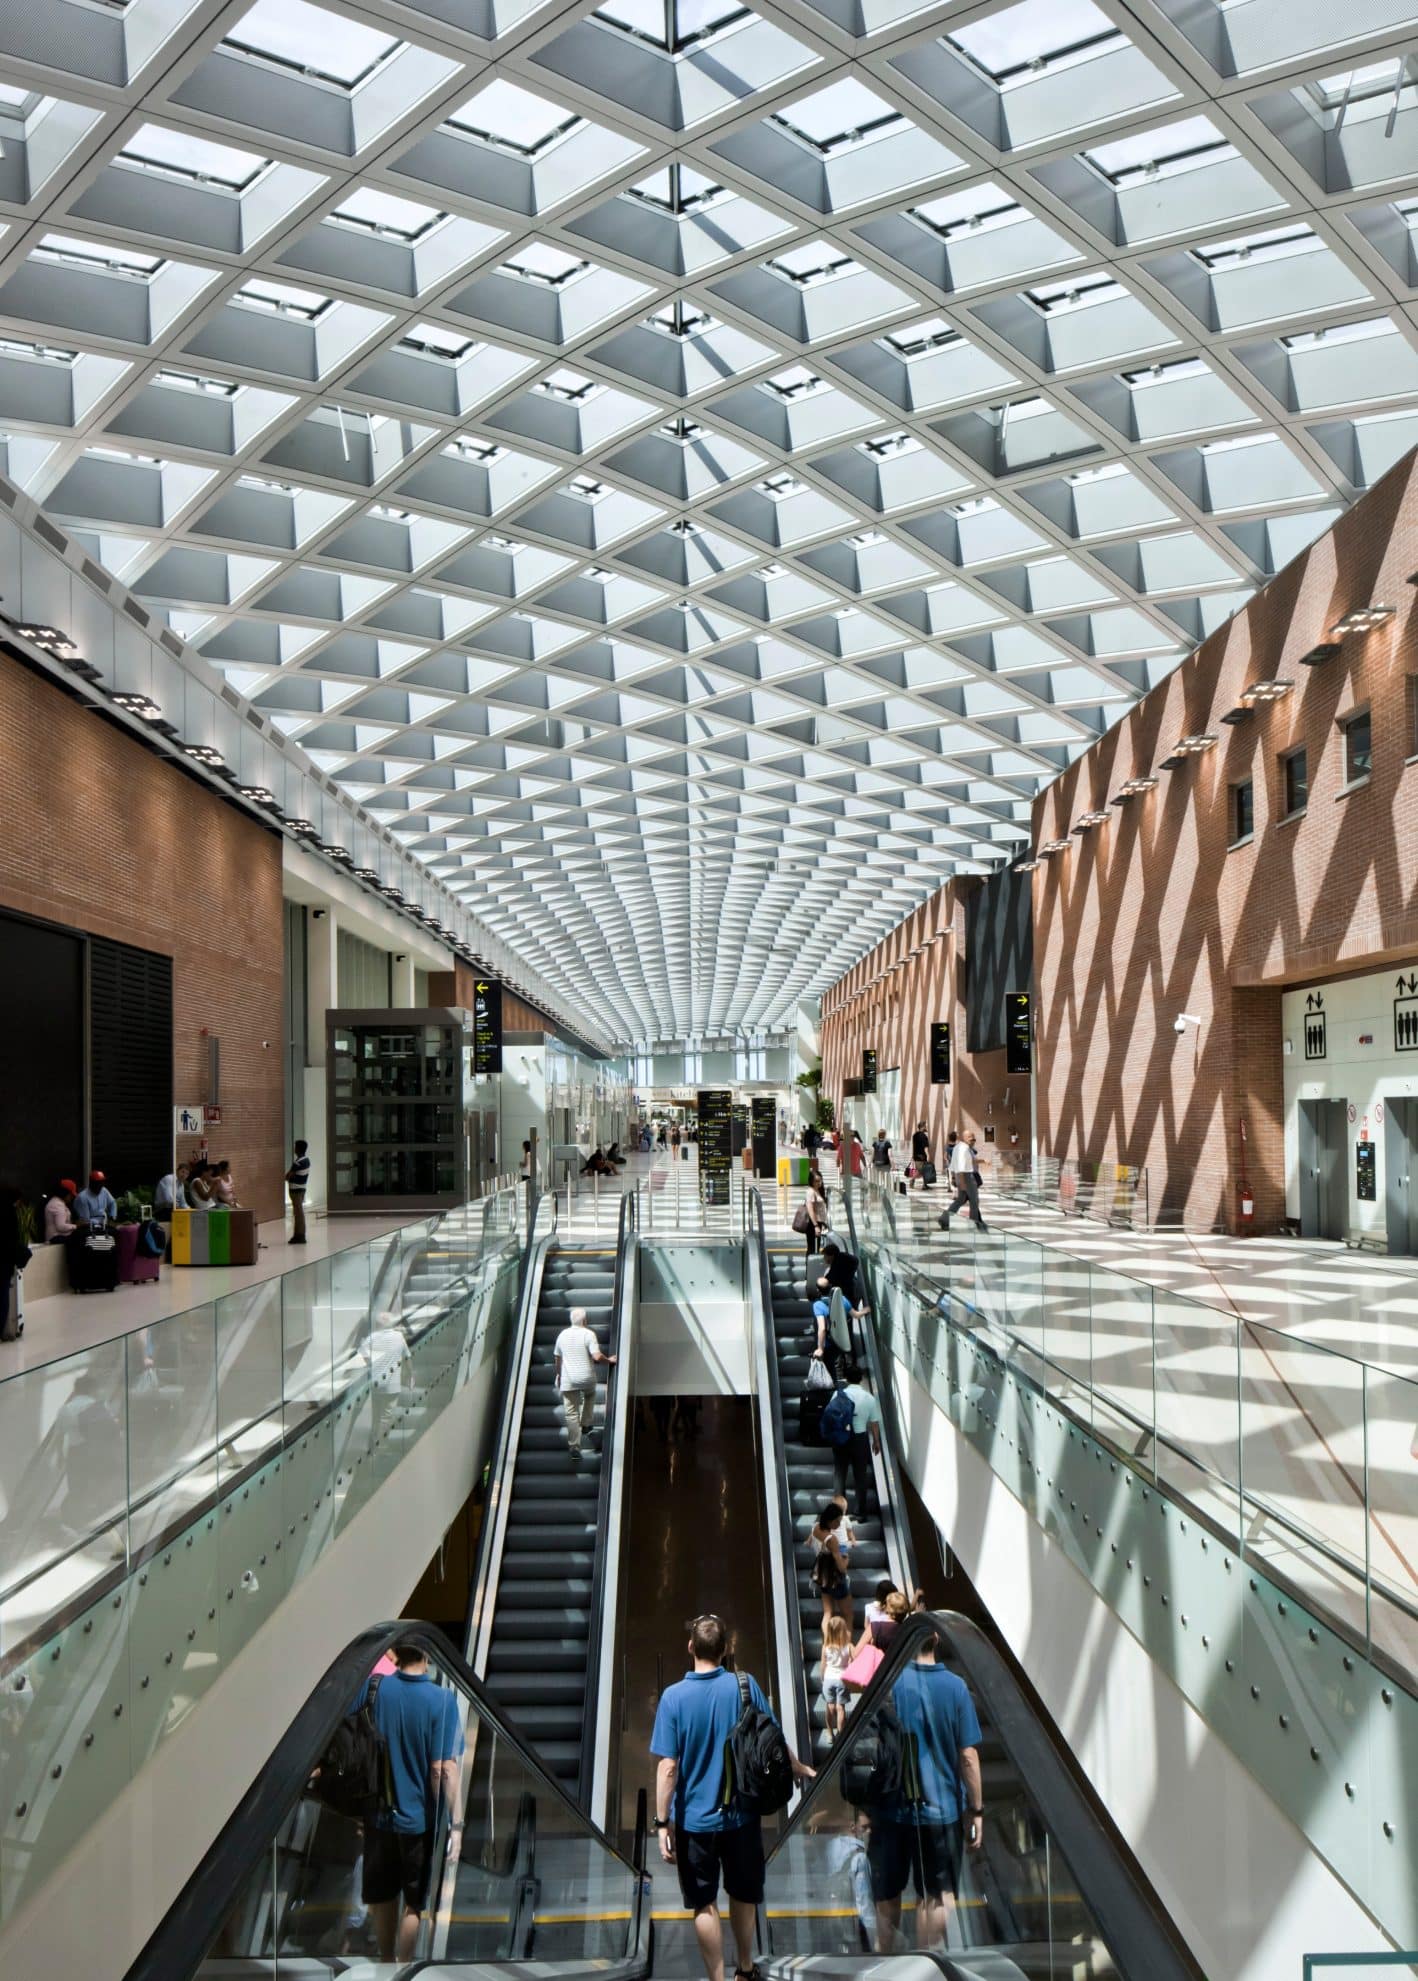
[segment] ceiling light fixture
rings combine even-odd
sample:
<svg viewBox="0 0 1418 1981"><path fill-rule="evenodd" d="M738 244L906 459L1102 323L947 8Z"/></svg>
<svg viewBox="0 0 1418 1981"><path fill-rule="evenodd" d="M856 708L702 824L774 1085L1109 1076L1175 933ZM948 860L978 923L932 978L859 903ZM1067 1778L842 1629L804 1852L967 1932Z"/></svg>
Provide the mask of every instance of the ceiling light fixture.
<svg viewBox="0 0 1418 1981"><path fill-rule="evenodd" d="M240 795L254 804L266 807L274 807L276 803L275 795L267 786L256 784L239 784L237 788Z"/></svg>
<svg viewBox="0 0 1418 1981"><path fill-rule="evenodd" d="M117 691L110 697L117 708L150 725L157 725L163 721L162 709L149 694L138 691Z"/></svg>
<svg viewBox="0 0 1418 1981"><path fill-rule="evenodd" d="M225 771L227 766L219 751L207 744L184 744L182 754L187 758L205 768L216 771Z"/></svg>

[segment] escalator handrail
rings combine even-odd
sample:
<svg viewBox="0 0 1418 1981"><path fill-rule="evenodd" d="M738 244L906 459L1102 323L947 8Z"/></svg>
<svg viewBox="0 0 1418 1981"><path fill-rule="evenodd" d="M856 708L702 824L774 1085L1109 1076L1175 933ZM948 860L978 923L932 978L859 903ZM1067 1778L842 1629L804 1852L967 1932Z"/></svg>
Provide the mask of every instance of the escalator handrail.
<svg viewBox="0 0 1418 1981"><path fill-rule="evenodd" d="M776 1328L761 1191L755 1186L748 1191L749 1241L753 1249L763 1322L763 1387L769 1419L771 1450L764 1453L765 1471L771 1462L776 1485L775 1504L768 1516L777 1535L782 1565L781 1589L788 1593L790 1609L789 1636L779 1660L780 1690L789 1672L794 1675L790 1690L782 1703L785 1720L791 1698L794 1751L805 1759L813 1754L814 1746L807 1666L802 1655L797 1544L788 1478ZM781 1645L783 1618L778 1613L773 1619Z"/></svg>
<svg viewBox="0 0 1418 1981"><path fill-rule="evenodd" d="M622 1535L620 1518L625 1500L624 1464L616 1465L617 1440L623 1445L629 1376L619 1361L629 1333L628 1307L634 1291L635 1273L632 1249L637 1240L637 1193L627 1190L621 1196L608 1354L617 1358L605 1381L596 1526L597 1542L593 1567L591 1617L601 1627L592 1629L588 1642L585 1696L588 1739L583 1736L578 1781L578 1800L589 1809L597 1776L604 1784L609 1728L602 1726L599 1697L602 1671L613 1666L614 1646L605 1640L615 1629Z"/></svg>
<svg viewBox="0 0 1418 1981"><path fill-rule="evenodd" d="M1123 1975L1146 1975L1149 1981L1200 1981L1200 1971L1140 1873L1136 1870L1060 1748L1058 1738L1037 1713L1003 1655L972 1621L956 1612L913 1613L903 1625L848 1723L847 1736L834 1746L769 1853L768 1866L831 1804L828 1797L850 1750L852 1730L890 1690L925 1638L933 1631L968 1684L977 1706L1001 1743L1049 1835L1064 1856L1100 1934Z"/></svg>
<svg viewBox="0 0 1418 1981"><path fill-rule="evenodd" d="M505 1518L520 1439L545 1259L556 1230L555 1197L536 1199L529 1213L528 1237L521 1268L519 1309L502 1390L502 1407L488 1469L481 1524L472 1564L462 1639L464 1656L473 1664L480 1638L490 1639ZM551 1212L548 1230L538 1233L540 1205L549 1200Z"/></svg>
<svg viewBox="0 0 1418 1981"><path fill-rule="evenodd" d="M635 1894L628 1945L640 1950L647 1926L636 1867L577 1806L509 1724L487 1690L437 1625L402 1619L373 1626L351 1641L333 1660L254 1777L253 1782L125 1977L125 1981L191 1981L199 1972L207 1949L225 1922L234 1898L245 1891L285 1820L302 1797L314 1768L376 1663L396 1643L418 1645L473 1703L541 1793L551 1798L571 1835L579 1824L632 1876Z"/></svg>
<svg viewBox="0 0 1418 1981"><path fill-rule="evenodd" d="M875 1328L873 1299L872 1310L858 1328L864 1360L883 1419L880 1455L888 1493L880 1511L888 1550L888 1564L898 1587L911 1599L917 1587L915 1557L906 1513L901 1470L899 1464L900 1434L894 1390L884 1379L884 1363ZM867 1293L867 1264L859 1245L849 1177L843 1176L843 1192L850 1239L863 1281L862 1291ZM887 1197L887 1210L895 1214Z"/></svg>

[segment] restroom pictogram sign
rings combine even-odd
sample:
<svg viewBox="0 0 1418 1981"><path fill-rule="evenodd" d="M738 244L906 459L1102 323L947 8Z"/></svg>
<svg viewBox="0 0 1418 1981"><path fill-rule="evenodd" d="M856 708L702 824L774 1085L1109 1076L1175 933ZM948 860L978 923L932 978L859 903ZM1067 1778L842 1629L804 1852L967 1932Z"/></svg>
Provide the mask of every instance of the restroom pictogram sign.
<svg viewBox="0 0 1418 1981"><path fill-rule="evenodd" d="M1306 1060L1324 1060L1327 1055L1327 1024L1321 992L1307 993L1304 1024L1304 1056Z"/></svg>

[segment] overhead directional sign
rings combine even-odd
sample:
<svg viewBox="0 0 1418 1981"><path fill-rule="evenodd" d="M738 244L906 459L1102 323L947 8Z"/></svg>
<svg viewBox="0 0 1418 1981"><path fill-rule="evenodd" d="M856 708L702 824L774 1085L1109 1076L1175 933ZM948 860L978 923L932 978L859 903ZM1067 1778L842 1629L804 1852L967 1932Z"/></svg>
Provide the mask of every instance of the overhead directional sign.
<svg viewBox="0 0 1418 1981"><path fill-rule="evenodd" d="M473 1025L473 1071L476 1076L498 1074L502 1071L503 1021L501 983L476 980L474 988Z"/></svg>
<svg viewBox="0 0 1418 1981"><path fill-rule="evenodd" d="M698 1090L697 1102L699 1173L702 1199L706 1204L725 1204L729 1202L732 1165L733 1102L729 1089Z"/></svg>

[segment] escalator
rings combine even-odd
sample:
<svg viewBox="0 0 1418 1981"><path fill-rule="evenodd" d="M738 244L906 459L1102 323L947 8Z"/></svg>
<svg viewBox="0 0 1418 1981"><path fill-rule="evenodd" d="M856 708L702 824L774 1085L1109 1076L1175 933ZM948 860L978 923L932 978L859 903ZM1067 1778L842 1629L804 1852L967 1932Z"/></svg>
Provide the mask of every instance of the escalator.
<svg viewBox="0 0 1418 1981"><path fill-rule="evenodd" d="M611 1439L625 1383L614 1371L600 1370L594 1420L577 1459L569 1450L566 1419L555 1383L555 1342L576 1307L582 1308L604 1354L620 1356L633 1294L634 1197L623 1197L619 1239L615 1250L550 1245L532 1282L535 1316L524 1316L520 1366L514 1372L504 1433L491 1468L493 1481L467 1640L471 1667L567 1793L588 1807L594 1780L602 1619L615 1608L614 1569L617 1552L609 1543L624 1495L623 1452Z"/></svg>
<svg viewBox="0 0 1418 1981"><path fill-rule="evenodd" d="M554 1383L554 1343L578 1305L601 1342L613 1346L614 1253L558 1249L547 1258L533 1337L533 1357L511 1485L511 1500L484 1673L490 1695L509 1713L556 1779L574 1795L580 1784L600 1501L606 1386L598 1391L594 1431L585 1439L579 1461L570 1455L562 1405Z"/></svg>
<svg viewBox="0 0 1418 1981"><path fill-rule="evenodd" d="M801 1441L797 1405L805 1385L813 1346L814 1325L802 1250L766 1250L771 1335L770 1376L776 1390L780 1479L792 1530L793 1588L797 1599L785 1623L798 1648L798 1661L807 1685L806 1715L811 1728L814 1757L820 1758L827 1746L826 1720L819 1687L808 1675L817 1672L822 1646L822 1598L811 1577L817 1552L809 1539L815 1522L835 1487L832 1449ZM861 1630L865 1600L880 1579L901 1575L903 1563L888 1559L887 1531L879 1510L863 1517L851 1507L857 1542L850 1559L851 1582L857 1598L856 1632Z"/></svg>
<svg viewBox="0 0 1418 1981"><path fill-rule="evenodd" d="M324 1981L324 1977L389 1977L417 1966L425 1975L497 1968L525 1976L527 1961L544 1963L566 1977L595 1974L599 1981L642 1981L650 1972L651 1924L644 1891L645 1807L641 1797L632 1858L622 1857L550 1776L445 1637L433 1626L403 1622L367 1630L336 1658L256 1774L252 1786L127 1975L127 1981ZM378 1659L397 1641L422 1647L429 1659L431 1681L450 1695L462 1756L460 1850L450 1848L452 1814L440 1807L432 1839L433 1877L411 1958L379 1965L374 1921L360 1894L364 1841L360 1825L320 1804L310 1785L335 1730Z"/></svg>

